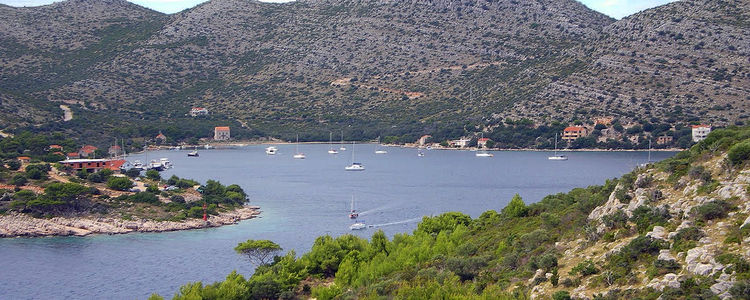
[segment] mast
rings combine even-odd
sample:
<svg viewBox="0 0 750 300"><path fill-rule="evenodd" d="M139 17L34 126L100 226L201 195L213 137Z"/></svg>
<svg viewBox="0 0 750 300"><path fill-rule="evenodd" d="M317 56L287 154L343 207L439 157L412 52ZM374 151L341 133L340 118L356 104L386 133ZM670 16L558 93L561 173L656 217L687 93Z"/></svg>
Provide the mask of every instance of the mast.
<svg viewBox="0 0 750 300"><path fill-rule="evenodd" d="M557 156L557 145L558 139L557 141L558 135L558 133L556 133L555 140L555 149L554 156Z"/></svg>
<svg viewBox="0 0 750 300"><path fill-rule="evenodd" d="M296 138L296 153L299 154L299 137L297 133Z"/></svg>

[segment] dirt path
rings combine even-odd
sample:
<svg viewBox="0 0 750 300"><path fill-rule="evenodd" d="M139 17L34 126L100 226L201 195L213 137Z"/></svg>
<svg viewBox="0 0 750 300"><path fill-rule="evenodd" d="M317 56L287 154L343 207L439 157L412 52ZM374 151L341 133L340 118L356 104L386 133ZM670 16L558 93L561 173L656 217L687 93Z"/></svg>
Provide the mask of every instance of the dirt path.
<svg viewBox="0 0 750 300"><path fill-rule="evenodd" d="M69 106L65 105L61 105L59 106L64 112L63 120L67 122L73 119L73 114Z"/></svg>

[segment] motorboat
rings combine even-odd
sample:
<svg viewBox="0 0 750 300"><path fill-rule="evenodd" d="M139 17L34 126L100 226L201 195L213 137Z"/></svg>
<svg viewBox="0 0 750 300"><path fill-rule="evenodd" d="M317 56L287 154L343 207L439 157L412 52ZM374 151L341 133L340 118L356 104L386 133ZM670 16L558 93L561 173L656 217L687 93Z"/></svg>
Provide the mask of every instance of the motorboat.
<svg viewBox="0 0 750 300"><path fill-rule="evenodd" d="M494 154L486 152L487 151L476 152L475 155L477 157L494 157Z"/></svg>
<svg viewBox="0 0 750 300"><path fill-rule="evenodd" d="M139 160L135 160L137 161L134 161L132 165L133 165L133 169L135 169L141 171L145 169L144 164Z"/></svg>
<svg viewBox="0 0 750 300"><path fill-rule="evenodd" d="M186 155L189 157L199 157L199 154L197 150L195 150L190 152Z"/></svg>
<svg viewBox="0 0 750 300"><path fill-rule="evenodd" d="M359 230L366 229L367 227L367 226L363 221L359 221L354 223L353 224L349 226L350 230Z"/></svg>
<svg viewBox="0 0 750 300"><path fill-rule="evenodd" d="M159 161L153 160L152 159L148 165L147 169L150 170L163 171L165 168L163 164Z"/></svg>
<svg viewBox="0 0 750 300"><path fill-rule="evenodd" d="M265 153L268 155L274 155L276 154L278 150L277 148L273 146L270 146L265 149Z"/></svg>
<svg viewBox="0 0 750 300"><path fill-rule="evenodd" d="M163 167L163 169L169 169L173 167L172 163L167 159L169 158L161 158L159 162L160 162Z"/></svg>

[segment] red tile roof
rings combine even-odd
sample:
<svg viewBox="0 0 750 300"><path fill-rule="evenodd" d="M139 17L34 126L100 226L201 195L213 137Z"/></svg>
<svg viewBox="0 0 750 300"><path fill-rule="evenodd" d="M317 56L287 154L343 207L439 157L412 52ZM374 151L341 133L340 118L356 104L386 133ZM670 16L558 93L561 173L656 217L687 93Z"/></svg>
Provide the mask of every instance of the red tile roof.
<svg viewBox="0 0 750 300"><path fill-rule="evenodd" d="M29 160L32 158L28 157L22 156L21 157L17 157L18 160Z"/></svg>
<svg viewBox="0 0 750 300"><path fill-rule="evenodd" d="M72 153L68 153L67 156L70 157L79 157L79 153L77 152L70 152Z"/></svg>
<svg viewBox="0 0 750 300"><path fill-rule="evenodd" d="M712 127L709 125L701 124L699 125L693 125L690 127L695 128L708 128Z"/></svg>
<svg viewBox="0 0 750 300"><path fill-rule="evenodd" d="M107 168L114 171L115 170L119 170L122 165L127 161L123 160L112 160L105 163L106 167Z"/></svg>
<svg viewBox="0 0 750 300"><path fill-rule="evenodd" d="M49 148L50 149L63 149L63 147L59 145L53 144L54 145L50 145Z"/></svg>
<svg viewBox="0 0 750 300"><path fill-rule="evenodd" d="M581 131L585 129L584 127L580 126L571 126L566 128L565 127L564 131Z"/></svg>
<svg viewBox="0 0 750 300"><path fill-rule="evenodd" d="M481 142L485 142L491 140L488 138L481 138L477 141Z"/></svg>
<svg viewBox="0 0 750 300"><path fill-rule="evenodd" d="M215 127L215 130L224 131L229 131L230 129L230 127L224 126L220 127Z"/></svg>
<svg viewBox="0 0 750 300"><path fill-rule="evenodd" d="M94 146L90 145L86 145L82 147L79 152L83 152L88 154L92 153L97 150L98 150L98 148Z"/></svg>

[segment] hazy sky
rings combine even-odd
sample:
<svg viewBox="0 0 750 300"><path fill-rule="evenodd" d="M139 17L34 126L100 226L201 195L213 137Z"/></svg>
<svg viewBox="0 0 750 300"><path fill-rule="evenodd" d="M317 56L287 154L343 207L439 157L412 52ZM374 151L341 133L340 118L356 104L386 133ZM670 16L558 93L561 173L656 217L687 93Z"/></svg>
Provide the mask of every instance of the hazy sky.
<svg viewBox="0 0 750 300"><path fill-rule="evenodd" d="M677 0L578 0L591 8L598 11L618 19L630 15L639 11L675 1ZM159 11L166 13L174 13L189 8L207 0L128 0L131 2ZM15 6L35 6L47 4L61 0L0 0L0 3ZM264 2L289 2L289 0L260 0Z"/></svg>

